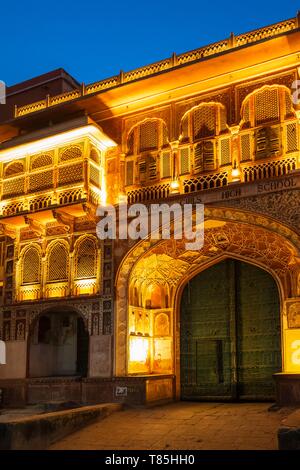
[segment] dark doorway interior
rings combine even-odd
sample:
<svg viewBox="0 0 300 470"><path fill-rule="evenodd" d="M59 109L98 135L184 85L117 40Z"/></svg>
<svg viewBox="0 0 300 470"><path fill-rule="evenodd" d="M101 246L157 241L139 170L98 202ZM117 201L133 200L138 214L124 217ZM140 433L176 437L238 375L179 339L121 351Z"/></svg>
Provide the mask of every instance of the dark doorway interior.
<svg viewBox="0 0 300 470"><path fill-rule="evenodd" d="M29 343L29 377L76 376L74 375L86 376L88 369L89 336L82 318L75 311L59 311L54 309L44 313L40 316L35 324L30 336Z"/></svg>

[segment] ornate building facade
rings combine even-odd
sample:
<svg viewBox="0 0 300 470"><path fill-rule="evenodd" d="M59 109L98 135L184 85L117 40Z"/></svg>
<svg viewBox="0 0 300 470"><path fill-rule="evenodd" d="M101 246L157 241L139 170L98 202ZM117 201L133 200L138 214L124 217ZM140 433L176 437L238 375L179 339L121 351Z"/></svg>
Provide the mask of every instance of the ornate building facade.
<svg viewBox="0 0 300 470"><path fill-rule="evenodd" d="M300 72L300 16L292 19L198 49L89 85L80 85L68 76L68 91L57 95L55 89L39 101L30 102L30 82L19 100L11 98L0 127L0 229L1 299L0 331L7 348L7 364L0 366L0 387L6 404L27 403L71 399L85 402L124 401L130 403L149 403L172 399L205 400L259 400L276 398L279 403L300 403L300 179L299 128L300 108L295 99ZM170 240L99 240L96 235L98 204L115 204L129 203L203 203L205 207L204 246L198 251L187 251L184 241L172 236ZM40 93L38 76L34 81L35 97Z"/></svg>

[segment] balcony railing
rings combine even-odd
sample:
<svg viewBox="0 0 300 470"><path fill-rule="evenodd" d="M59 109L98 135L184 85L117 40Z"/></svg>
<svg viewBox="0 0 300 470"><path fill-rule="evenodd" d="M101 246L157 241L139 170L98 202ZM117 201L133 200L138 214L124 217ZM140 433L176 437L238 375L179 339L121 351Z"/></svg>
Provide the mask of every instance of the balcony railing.
<svg viewBox="0 0 300 470"><path fill-rule="evenodd" d="M299 26L300 18L299 14L297 17L265 27L243 34L237 36L231 35L230 38L178 55L174 54L170 57L155 63L144 66L128 72L120 72L120 74L91 84L69 92L52 97L48 96L43 100L20 107L15 106L15 117L19 117L45 109L63 103L72 101L81 97L116 87L124 83L128 83L136 80L162 72L170 70L178 65L187 64L197 60L211 56L243 46L255 43L262 40L270 39L286 32L296 30Z"/></svg>

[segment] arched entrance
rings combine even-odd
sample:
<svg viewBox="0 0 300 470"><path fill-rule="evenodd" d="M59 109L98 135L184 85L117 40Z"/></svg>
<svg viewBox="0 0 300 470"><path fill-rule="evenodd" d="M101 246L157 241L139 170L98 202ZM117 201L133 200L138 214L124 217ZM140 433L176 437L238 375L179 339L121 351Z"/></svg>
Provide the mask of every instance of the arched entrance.
<svg viewBox="0 0 300 470"><path fill-rule="evenodd" d="M188 281L182 293L180 313L180 356L181 398L185 400L272 400L276 396L272 375L280 371L282 366L280 336L280 305L278 289L275 281L269 273L251 264L233 259L226 259L201 272Z"/></svg>
<svg viewBox="0 0 300 470"><path fill-rule="evenodd" d="M54 308L41 313L33 325L29 338L29 352L28 377L44 377L73 376L75 375L86 376L88 369L88 360L89 336L83 318L74 310Z"/></svg>

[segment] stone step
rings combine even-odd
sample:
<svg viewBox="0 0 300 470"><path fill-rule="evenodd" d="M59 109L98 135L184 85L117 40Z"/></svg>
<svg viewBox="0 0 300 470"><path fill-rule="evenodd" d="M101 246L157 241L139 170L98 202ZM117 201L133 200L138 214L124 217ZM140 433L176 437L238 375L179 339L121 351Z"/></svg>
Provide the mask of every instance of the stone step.
<svg viewBox="0 0 300 470"><path fill-rule="evenodd" d="M123 409L121 404L109 403L89 406L83 406L66 410L27 416L14 414L2 415L0 423L0 450L41 450L45 449L56 441L96 420L102 419L114 412Z"/></svg>

